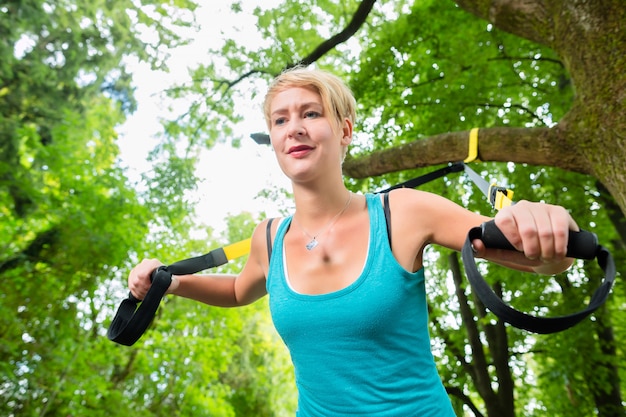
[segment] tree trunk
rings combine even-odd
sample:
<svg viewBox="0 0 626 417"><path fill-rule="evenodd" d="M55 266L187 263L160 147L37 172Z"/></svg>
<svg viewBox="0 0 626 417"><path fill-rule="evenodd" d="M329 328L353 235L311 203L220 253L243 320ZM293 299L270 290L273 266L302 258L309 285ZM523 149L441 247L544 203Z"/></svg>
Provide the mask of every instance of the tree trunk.
<svg viewBox="0 0 626 417"><path fill-rule="evenodd" d="M472 351L472 365L473 371L471 375L477 390L484 401L487 417L515 417L514 386L509 361L508 341L504 324L500 320L495 326L488 324L484 326L484 332L491 356L491 361L487 361L476 316L480 318L485 317L485 310L479 300L475 302L479 310L476 315L470 308L463 284L463 280L457 254L452 252L449 257L449 261L462 318L467 334L468 342ZM493 378L489 371L489 365L493 366L495 370L498 389L494 390L492 383Z"/></svg>
<svg viewBox="0 0 626 417"><path fill-rule="evenodd" d="M602 353L603 360L599 361L592 369L599 370L603 370L607 375L602 385L594 387L592 390L599 417L626 417L626 409L624 408L621 396L619 371L618 366L619 359L617 354L616 343L612 326L609 317L609 313L605 305L600 313L596 313L596 333L598 340L599 348Z"/></svg>

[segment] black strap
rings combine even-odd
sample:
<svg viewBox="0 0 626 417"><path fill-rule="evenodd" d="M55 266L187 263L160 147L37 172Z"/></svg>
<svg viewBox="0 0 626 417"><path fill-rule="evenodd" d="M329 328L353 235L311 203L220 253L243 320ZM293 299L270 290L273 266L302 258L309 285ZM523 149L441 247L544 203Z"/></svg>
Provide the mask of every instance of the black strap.
<svg viewBox="0 0 626 417"><path fill-rule="evenodd" d="M268 263L270 262L271 258L272 248L271 227L272 224L274 220L274 218L270 218L266 226L266 239L268 258Z"/></svg>
<svg viewBox="0 0 626 417"><path fill-rule="evenodd" d="M174 263L168 266L162 266L155 270L151 276L152 284L143 300L139 300L130 293L126 299L122 301L107 331L107 337L117 343L128 346L134 344L144 333L152 321L163 297L171 283L172 275L181 275L192 274L224 264L228 261L223 247L203 255Z"/></svg>
<svg viewBox="0 0 626 417"><path fill-rule="evenodd" d="M390 193L386 192L383 197L384 201L384 214L386 222L387 236L388 234L389 247L392 248L391 229L391 215L389 201L389 194Z"/></svg>
<svg viewBox="0 0 626 417"><path fill-rule="evenodd" d="M478 227L471 229L462 249L462 259L470 282L475 292L486 307L502 320L518 328L541 334L547 334L563 331L577 324L588 316L605 302L611 290L616 274L614 261L609 251L597 243L597 237L593 233L585 231L577 232L570 232L567 256L587 260L596 258L599 265L605 273L605 277L601 285L594 293L585 309L569 315L554 317L536 317L521 312L505 304L495 293L477 269L471 243L475 239L481 239L488 248L514 249L491 220Z"/></svg>
<svg viewBox="0 0 626 417"><path fill-rule="evenodd" d="M398 188L415 188L419 186L444 176L450 173L456 172L460 172L464 171L465 164L462 162L454 162L456 163L451 163L444 167L420 176L406 181L392 186L384 190L385 193Z"/></svg>
<svg viewBox="0 0 626 417"><path fill-rule="evenodd" d="M107 336L109 339L123 345L130 346L138 340L151 323L160 304L161 300L165 294L171 283L171 275L166 272L157 270L157 274L153 274L152 284L144 300L142 301L136 298L129 291L128 298L122 301L108 329ZM138 309L136 305L141 302Z"/></svg>

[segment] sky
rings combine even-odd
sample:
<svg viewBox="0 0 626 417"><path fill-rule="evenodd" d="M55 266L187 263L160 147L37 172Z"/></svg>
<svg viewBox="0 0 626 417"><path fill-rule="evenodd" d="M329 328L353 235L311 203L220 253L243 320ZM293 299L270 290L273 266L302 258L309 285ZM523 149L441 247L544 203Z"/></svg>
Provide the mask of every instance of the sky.
<svg viewBox="0 0 626 417"><path fill-rule="evenodd" d="M220 39L220 32L225 32L229 36L238 36L249 45L257 39L253 34L256 19L250 14L254 7L261 4L265 7L272 6L271 2L259 0L243 2L248 15L238 15L235 21L229 10L232 1L212 0L209 6L202 6L196 11L197 21L202 23L200 32L192 34L194 42L190 45L170 51L169 73L151 71L147 65L129 61L129 66L134 74L135 93L139 108L118 130L122 164L126 166L130 180L137 180L140 174L150 169L150 164L145 160L157 142L156 136L162 129L157 118L165 115L166 103L161 102L158 94L171 84L186 79L189 67L194 66L202 57L202 51L218 46L215 42ZM238 103L238 108L249 107L249 117L234 128L237 134L244 137L241 148L235 149L227 144L218 145L202 154L197 174L201 180L193 197L199 200L198 211L200 220L219 231L225 228L225 217L245 211L265 212L270 216L278 216L281 202L263 201L255 198L260 190L277 186L290 190L290 185L280 170L270 147L258 145L248 136L252 133L265 131L265 124L260 106L248 103Z"/></svg>

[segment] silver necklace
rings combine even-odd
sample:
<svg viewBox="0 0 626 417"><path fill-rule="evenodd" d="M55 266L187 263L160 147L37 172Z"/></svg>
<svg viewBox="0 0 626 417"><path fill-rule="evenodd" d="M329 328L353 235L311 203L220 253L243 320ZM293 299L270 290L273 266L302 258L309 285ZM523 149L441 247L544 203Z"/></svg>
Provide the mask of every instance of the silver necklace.
<svg viewBox="0 0 626 417"><path fill-rule="evenodd" d="M340 212L335 215L329 222L321 231L314 235L309 234L296 219L295 216L293 218L294 222L298 224L298 226L302 231L310 240L304 247L309 251L313 250L314 248L318 246L319 242L317 239L317 237L322 235L328 231L332 226L347 209L351 201L353 193L349 192L349 197L345 205Z"/></svg>

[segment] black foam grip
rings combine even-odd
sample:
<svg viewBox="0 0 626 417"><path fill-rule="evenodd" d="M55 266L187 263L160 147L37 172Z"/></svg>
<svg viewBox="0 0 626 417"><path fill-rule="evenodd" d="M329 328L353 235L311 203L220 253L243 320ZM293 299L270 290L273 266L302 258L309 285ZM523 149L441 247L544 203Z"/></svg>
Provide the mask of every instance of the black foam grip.
<svg viewBox="0 0 626 417"><path fill-rule="evenodd" d="M587 231L581 230L579 231L570 231L569 235L567 251L567 257L589 260L595 259L599 249L598 238L594 233ZM513 246L502 233L493 220L481 224L480 228L481 232L481 236L472 236L481 239L487 248L491 248L511 250L516 250Z"/></svg>

